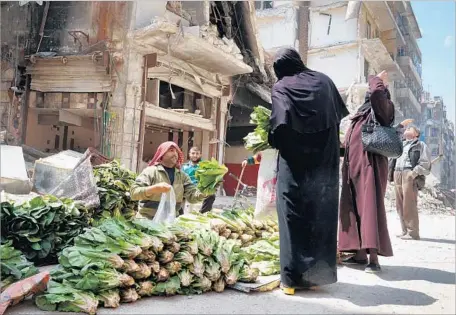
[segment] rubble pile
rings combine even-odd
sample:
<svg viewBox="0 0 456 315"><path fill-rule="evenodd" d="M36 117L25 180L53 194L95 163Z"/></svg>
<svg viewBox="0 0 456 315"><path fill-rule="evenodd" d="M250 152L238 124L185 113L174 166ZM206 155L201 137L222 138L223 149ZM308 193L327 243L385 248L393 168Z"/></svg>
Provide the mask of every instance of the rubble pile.
<svg viewBox="0 0 456 315"><path fill-rule="evenodd" d="M418 203L418 208L420 212L429 213L449 214L453 215L455 214L454 197L454 192L449 191L436 187L427 186L419 192ZM385 204L386 208L390 211L395 211L396 207L395 204L396 200L395 195L395 188L393 184L389 184L386 191L385 200Z"/></svg>
<svg viewBox="0 0 456 315"><path fill-rule="evenodd" d="M239 48L235 43L233 39L229 39L225 37L220 38L219 33L217 29L217 25L211 24L205 25L200 26L200 36L210 43L215 47L227 53L234 55L238 60L243 60L243 56Z"/></svg>

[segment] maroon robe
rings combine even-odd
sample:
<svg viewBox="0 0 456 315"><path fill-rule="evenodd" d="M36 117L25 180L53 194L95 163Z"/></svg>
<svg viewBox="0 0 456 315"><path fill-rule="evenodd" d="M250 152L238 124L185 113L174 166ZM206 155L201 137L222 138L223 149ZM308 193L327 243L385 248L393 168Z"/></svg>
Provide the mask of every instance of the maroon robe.
<svg viewBox="0 0 456 315"><path fill-rule="evenodd" d="M347 153L345 157L342 172L342 187L340 205L339 251L351 252L370 248L377 249L379 255L392 257L393 253L389 235L384 200L387 186L388 170L388 158L364 151L361 138L361 128L369 119L371 113L357 113L353 118L352 124L347 132L345 140ZM369 80L369 88L371 93L370 102L380 124L388 126L394 119L394 105L388 98L385 86L380 78L372 76Z"/></svg>

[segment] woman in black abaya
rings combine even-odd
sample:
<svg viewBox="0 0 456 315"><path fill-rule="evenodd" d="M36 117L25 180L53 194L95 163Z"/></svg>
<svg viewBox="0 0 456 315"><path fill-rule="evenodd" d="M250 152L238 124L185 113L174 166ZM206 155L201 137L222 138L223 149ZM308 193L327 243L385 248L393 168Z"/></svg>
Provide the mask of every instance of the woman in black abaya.
<svg viewBox="0 0 456 315"><path fill-rule="evenodd" d="M280 257L282 290L287 294L294 294L295 289L305 289L337 282L336 262L339 188L339 123L349 113L337 89L331 79L323 74L309 69L305 66L296 50L287 48L279 51L275 57L274 68L278 80L272 90L272 109L269 139L270 145L278 150L277 206L280 236Z"/></svg>

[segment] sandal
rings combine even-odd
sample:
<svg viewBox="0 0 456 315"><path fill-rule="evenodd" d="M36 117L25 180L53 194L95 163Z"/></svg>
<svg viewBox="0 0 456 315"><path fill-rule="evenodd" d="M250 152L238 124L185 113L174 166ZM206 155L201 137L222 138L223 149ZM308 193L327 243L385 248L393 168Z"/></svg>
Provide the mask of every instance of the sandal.
<svg viewBox="0 0 456 315"><path fill-rule="evenodd" d="M289 295L294 295L295 293L295 289L293 288L289 288L283 287L281 288L284 294Z"/></svg>

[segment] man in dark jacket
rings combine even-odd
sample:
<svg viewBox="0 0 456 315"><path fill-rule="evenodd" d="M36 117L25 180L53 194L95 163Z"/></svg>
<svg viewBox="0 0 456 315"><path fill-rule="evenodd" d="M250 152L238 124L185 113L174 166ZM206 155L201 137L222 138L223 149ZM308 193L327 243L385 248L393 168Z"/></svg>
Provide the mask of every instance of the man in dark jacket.
<svg viewBox="0 0 456 315"><path fill-rule="evenodd" d="M413 239L417 240L420 238L419 231L419 220L417 204L418 191L424 187L425 177L430 174L431 164L429 150L425 143L419 140L420 132L417 127L411 126L405 130L403 144L404 148L402 156L391 161L389 172L389 180L394 182L395 186L396 204L397 211L401 222L402 232L398 237L405 239Z"/></svg>

